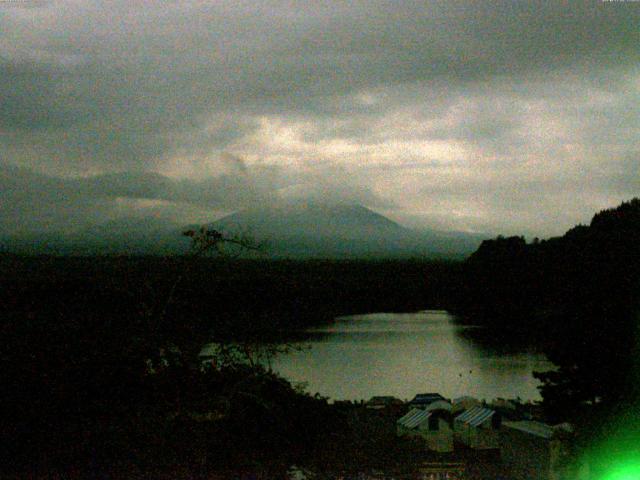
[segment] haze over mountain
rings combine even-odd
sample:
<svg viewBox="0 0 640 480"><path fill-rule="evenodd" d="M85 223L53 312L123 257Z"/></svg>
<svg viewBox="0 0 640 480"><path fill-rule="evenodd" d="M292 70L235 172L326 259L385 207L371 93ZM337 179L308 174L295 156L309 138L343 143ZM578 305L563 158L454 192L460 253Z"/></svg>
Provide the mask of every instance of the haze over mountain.
<svg viewBox="0 0 640 480"><path fill-rule="evenodd" d="M241 210L209 224L210 228L220 230L228 236L247 235L263 246L261 256L268 258L300 258L429 257L463 257L475 251L483 237L467 233L409 229L361 205L313 200L290 199L273 204ZM59 232L5 236L0 239L0 246L3 250L24 253L72 254L178 254L188 251L188 240L181 235L182 231L191 225L183 225L161 217L124 217L69 233Z"/></svg>
<svg viewBox="0 0 640 480"><path fill-rule="evenodd" d="M69 231L43 231L37 234L32 232L0 235L0 251L25 254L80 255L93 255L130 254L134 255L155 254L177 254L187 252L189 245L187 239L182 237L180 225L165 218L149 216L143 217L130 216L115 219L99 224Z"/></svg>
<svg viewBox="0 0 640 480"><path fill-rule="evenodd" d="M266 250L270 255L300 257L370 257L426 256L433 257L463 256L475 250L483 237L464 233L442 232L431 230L420 231L409 229L359 204L334 203L311 200L285 201L276 205L246 209L223 218L210 225L214 228L233 234L247 234L259 242L266 242Z"/></svg>

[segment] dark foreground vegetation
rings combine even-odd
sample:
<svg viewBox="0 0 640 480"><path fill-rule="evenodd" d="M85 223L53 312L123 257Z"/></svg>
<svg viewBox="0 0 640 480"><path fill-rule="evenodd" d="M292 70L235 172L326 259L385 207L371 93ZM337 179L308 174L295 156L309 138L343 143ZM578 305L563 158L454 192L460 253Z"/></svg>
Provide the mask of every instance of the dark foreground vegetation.
<svg viewBox="0 0 640 480"><path fill-rule="evenodd" d="M462 320L485 324L500 342L535 342L543 348L559 370L538 373L549 422L571 421L578 429L577 455L592 452L597 470L598 456L616 450L640 458L636 432L640 430L637 401L640 382L638 320L640 264L640 199L596 214L589 226L577 226L562 237L528 243L520 236L486 241L467 261L459 263L412 261L262 261L195 257L21 257L7 254L0 257L0 370L1 390L0 469L19 478L32 474L47 478L56 474L78 478L205 478L214 474L233 478L249 471L278 479L293 463L319 470L356 471L364 465L398 467L411 459L414 446L397 442L391 430L377 430L357 405L331 405L325 399L305 393L259 365L254 359L279 352L291 337L313 323L327 322L339 314L443 307L458 313ZM197 355L202 345L211 340L223 346L215 367L202 368Z"/></svg>
<svg viewBox="0 0 640 480"><path fill-rule="evenodd" d="M550 360L558 366L558 371L534 373L543 383L541 392L550 422L570 421L580 427L581 448L591 451L595 469L598 457L603 468L615 459L613 452L640 459L638 400L640 373L640 199L634 199L617 207L597 213L588 226L578 225L561 237L528 243L521 237L499 238L483 242L479 249L464 263L464 278L451 305L455 312L486 325L506 341L534 340L543 347Z"/></svg>
<svg viewBox="0 0 640 480"><path fill-rule="evenodd" d="M356 469L365 464L381 466L406 459L407 446L392 446L393 432L379 432L363 440L359 409L329 405L326 399L310 396L252 361L264 350L275 354L292 335L315 322L328 322L337 314L384 310L404 310L444 305L444 286L453 279L456 264L415 262L350 262L229 260L200 257L22 257L6 255L0 259L0 341L1 411L0 452L2 472L21 478L28 474L110 478L204 477L216 473L231 478L244 472L261 472L268 478L278 478L291 464L321 466L325 469ZM225 357L216 359L219 368L202 369L197 355L203 343L214 340L227 347Z"/></svg>
<svg viewBox="0 0 640 480"><path fill-rule="evenodd" d="M113 315L137 315L141 306L165 302L177 277L182 277L168 306L171 316L186 320L196 317L209 326L216 326L220 317L249 317L254 324L264 315L270 316L269 322L278 321L277 327L292 329L332 319L334 315L373 311L404 311L432 306L446 306L445 294L459 267L459 263L418 260L361 261L301 260L258 260L170 257L46 257L26 257L3 255L0 259L1 300L13 311L54 311L62 309L68 312L89 309L100 315L111 315L108 310L119 309Z"/></svg>

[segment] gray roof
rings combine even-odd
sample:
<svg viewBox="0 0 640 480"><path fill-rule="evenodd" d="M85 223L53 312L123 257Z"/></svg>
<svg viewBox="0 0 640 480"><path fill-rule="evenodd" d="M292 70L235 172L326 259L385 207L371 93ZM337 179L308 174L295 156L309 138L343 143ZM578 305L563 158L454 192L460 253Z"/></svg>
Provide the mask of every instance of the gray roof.
<svg viewBox="0 0 640 480"><path fill-rule="evenodd" d="M444 397L438 393L421 393L416 395L411 401L410 404L427 404L437 400L444 400Z"/></svg>
<svg viewBox="0 0 640 480"><path fill-rule="evenodd" d="M393 396L374 396L367 402L370 403L394 403L398 402L402 403L402 401L397 398Z"/></svg>
<svg viewBox="0 0 640 480"><path fill-rule="evenodd" d="M553 436L554 432L554 428L546 424L540 422L534 421L515 421L503 422L504 426L518 430L531 435L537 436L542 438L549 439Z"/></svg>
<svg viewBox="0 0 640 480"><path fill-rule="evenodd" d="M440 410L445 410L449 412L451 412L452 408L452 406L448 401L444 400L436 400L428 405L425 409L429 411Z"/></svg>
<svg viewBox="0 0 640 480"><path fill-rule="evenodd" d="M480 425L495 414L496 412L492 410L478 406L476 406L466 411L454 419L457 421L468 424L474 427L476 427Z"/></svg>
<svg viewBox="0 0 640 480"><path fill-rule="evenodd" d="M398 420L397 423L409 429L413 429L426 420L430 417L432 412L420 409L413 409Z"/></svg>

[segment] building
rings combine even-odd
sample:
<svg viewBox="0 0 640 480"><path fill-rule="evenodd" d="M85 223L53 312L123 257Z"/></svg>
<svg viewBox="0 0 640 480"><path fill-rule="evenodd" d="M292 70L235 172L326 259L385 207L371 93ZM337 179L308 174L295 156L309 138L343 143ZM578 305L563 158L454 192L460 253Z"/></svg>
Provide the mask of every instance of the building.
<svg viewBox="0 0 640 480"><path fill-rule="evenodd" d="M425 410L429 411L442 410L446 411L450 413L452 410L452 406L450 402L446 400L436 400L425 407Z"/></svg>
<svg viewBox="0 0 640 480"><path fill-rule="evenodd" d="M371 409L378 410L387 408L392 407L404 405L403 401L395 397L391 396L373 396L370 400L366 402L366 408Z"/></svg>
<svg viewBox="0 0 640 480"><path fill-rule="evenodd" d="M417 394L409 403L410 406L416 408L426 408L430 404L436 401L441 400L446 400L443 396L438 393L424 393L420 394Z"/></svg>
<svg viewBox="0 0 640 480"><path fill-rule="evenodd" d="M455 441L473 449L483 450L500 448L500 438L499 434L502 418L500 414L493 410L478 406L472 408L457 416L454 421L454 435Z"/></svg>
<svg viewBox="0 0 640 480"><path fill-rule="evenodd" d="M510 399L506 399L498 397L489 404L491 408L497 411L501 409L507 411L511 411L515 412L517 410L519 403L518 401Z"/></svg>
<svg viewBox="0 0 640 480"><path fill-rule="evenodd" d="M428 449L438 452L453 452L453 432L450 414L445 410L428 410L417 408L413 408L405 415L397 421L397 436L404 436L421 437L425 442Z"/></svg>
<svg viewBox="0 0 640 480"><path fill-rule="evenodd" d="M522 404L516 400L507 399L501 398L495 398L489 405L489 407L502 415L503 420L507 420L513 421L520 420L524 419L524 413L521 408Z"/></svg>
<svg viewBox="0 0 640 480"><path fill-rule="evenodd" d="M514 480L556 480L562 478L563 460L567 452L567 442L570 432L566 430L566 425L551 426L537 421L523 420L519 421L504 421L500 436L501 457Z"/></svg>
<svg viewBox="0 0 640 480"><path fill-rule="evenodd" d="M455 415L455 413L459 413L477 406L481 406L481 402L475 398L470 396L461 396L453 400L453 406L452 411Z"/></svg>

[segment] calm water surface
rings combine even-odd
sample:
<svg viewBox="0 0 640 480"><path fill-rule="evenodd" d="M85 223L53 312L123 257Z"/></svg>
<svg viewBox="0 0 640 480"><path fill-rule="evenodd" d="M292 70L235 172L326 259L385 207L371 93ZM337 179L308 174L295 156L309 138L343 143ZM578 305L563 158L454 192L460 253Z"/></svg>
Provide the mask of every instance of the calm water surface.
<svg viewBox="0 0 640 480"><path fill-rule="evenodd" d="M273 368L294 382L307 382L307 391L336 399L367 399L374 395L393 395L404 399L420 392L438 392L447 397L468 395L489 400L497 397L531 399L539 399L538 383L531 375L531 371L552 369L552 365L542 353L527 350L515 352L487 346L485 342L474 341L479 328L455 324L453 316L443 311L425 311L414 313L382 313L341 317L329 326L308 330L311 339L300 344L309 347L276 359Z"/></svg>

